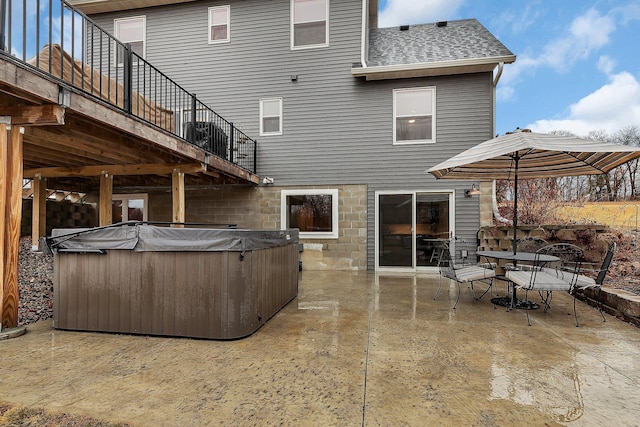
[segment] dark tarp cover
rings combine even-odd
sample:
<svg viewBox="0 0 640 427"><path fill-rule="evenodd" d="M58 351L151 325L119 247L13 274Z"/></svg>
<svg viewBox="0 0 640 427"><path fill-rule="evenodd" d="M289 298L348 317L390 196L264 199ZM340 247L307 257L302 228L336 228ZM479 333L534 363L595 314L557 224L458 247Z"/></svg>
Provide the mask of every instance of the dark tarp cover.
<svg viewBox="0 0 640 427"><path fill-rule="evenodd" d="M247 251L282 246L299 241L299 229L277 230L210 229L206 228L173 228L139 224L134 226L113 227L89 229L55 229L48 241L49 246L66 252L114 249L132 249L138 252L157 251Z"/></svg>

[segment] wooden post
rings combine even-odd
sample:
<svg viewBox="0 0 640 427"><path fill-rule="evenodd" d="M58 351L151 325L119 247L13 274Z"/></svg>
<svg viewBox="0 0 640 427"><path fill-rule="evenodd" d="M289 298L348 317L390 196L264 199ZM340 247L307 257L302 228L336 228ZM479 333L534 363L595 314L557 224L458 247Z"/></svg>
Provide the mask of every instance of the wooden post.
<svg viewBox="0 0 640 427"><path fill-rule="evenodd" d="M4 123L0 123L0 220L1 218L0 225L0 330L2 330L2 320L4 317L4 273L5 259L4 255L5 251L5 218L6 201L8 192L7 177L8 152L7 147L8 143L7 132L7 125Z"/></svg>
<svg viewBox="0 0 640 427"><path fill-rule="evenodd" d="M99 216L99 225L102 226L110 225L112 222L112 203L113 181L113 175L106 173L102 173L100 179Z"/></svg>
<svg viewBox="0 0 640 427"><path fill-rule="evenodd" d="M36 175L32 182L33 195L32 208L32 250L39 250L39 241L40 237L44 237L46 234L46 178L42 178L40 175Z"/></svg>
<svg viewBox="0 0 640 427"><path fill-rule="evenodd" d="M23 128L16 126L12 126L9 132L9 140L7 145L6 166L6 173L5 184L6 190L2 196L5 200L4 218L5 226L3 243L4 247L3 261L4 265L3 278L2 311L2 328L12 328L18 326L18 261L20 238L20 231L22 207L22 171L23 167L22 140Z"/></svg>
<svg viewBox="0 0 640 427"><path fill-rule="evenodd" d="M185 200L184 177L184 173L177 168L175 168L172 173L172 191L173 213L172 221L178 223L185 223ZM183 227L183 225L174 224L173 227Z"/></svg>

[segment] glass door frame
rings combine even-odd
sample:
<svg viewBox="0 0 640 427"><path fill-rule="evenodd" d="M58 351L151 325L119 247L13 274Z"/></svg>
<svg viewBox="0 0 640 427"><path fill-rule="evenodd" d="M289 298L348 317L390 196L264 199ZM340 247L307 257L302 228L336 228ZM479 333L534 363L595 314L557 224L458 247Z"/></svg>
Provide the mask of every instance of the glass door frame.
<svg viewBox="0 0 640 427"><path fill-rule="evenodd" d="M455 190L451 189L441 189L437 190L385 190L375 191L375 234L375 248L374 252L375 262L375 272L405 273L428 272L438 272L438 268L430 266L421 267L417 266L417 254L416 241L417 237L416 216L417 194L441 194L448 195L449 199L449 222L450 226L449 235L454 237L455 233ZM380 213L379 206L380 196L386 195L410 195L412 198L412 222L411 226L412 234L412 258L411 267L379 266L380 258L380 222Z"/></svg>

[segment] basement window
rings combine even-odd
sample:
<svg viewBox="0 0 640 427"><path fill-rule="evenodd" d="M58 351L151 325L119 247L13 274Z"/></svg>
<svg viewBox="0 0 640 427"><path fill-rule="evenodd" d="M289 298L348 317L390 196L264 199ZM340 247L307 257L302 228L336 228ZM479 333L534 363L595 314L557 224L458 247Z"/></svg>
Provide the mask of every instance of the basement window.
<svg viewBox="0 0 640 427"><path fill-rule="evenodd" d="M282 190L281 195L281 221L282 229L293 228L298 228L300 231L299 238L327 238L338 239L338 189L309 189L307 190Z"/></svg>

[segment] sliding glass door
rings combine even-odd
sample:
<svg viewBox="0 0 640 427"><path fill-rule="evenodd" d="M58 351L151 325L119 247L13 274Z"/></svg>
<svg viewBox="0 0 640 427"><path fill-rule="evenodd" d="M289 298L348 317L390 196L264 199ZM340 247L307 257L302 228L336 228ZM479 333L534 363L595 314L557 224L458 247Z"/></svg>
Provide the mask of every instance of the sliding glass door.
<svg viewBox="0 0 640 427"><path fill-rule="evenodd" d="M437 267L439 250L442 240L448 239L452 234L452 193L420 192L379 192L376 196L376 270L400 270L413 271L421 269L429 270Z"/></svg>

